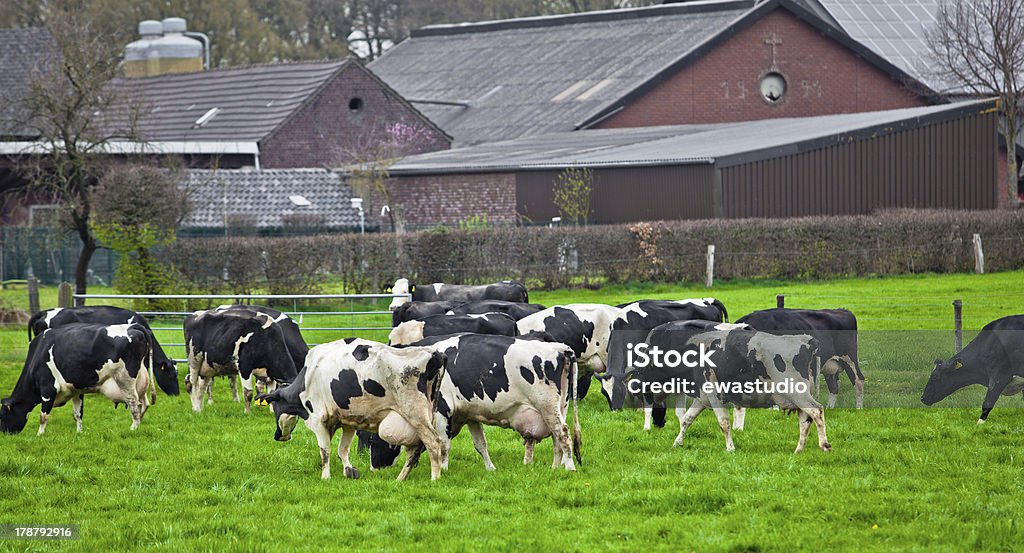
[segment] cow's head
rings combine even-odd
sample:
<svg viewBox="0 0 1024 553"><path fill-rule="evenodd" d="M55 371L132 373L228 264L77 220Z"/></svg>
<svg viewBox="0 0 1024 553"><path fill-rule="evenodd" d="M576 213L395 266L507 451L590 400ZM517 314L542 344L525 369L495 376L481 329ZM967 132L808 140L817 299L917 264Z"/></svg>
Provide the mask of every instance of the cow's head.
<svg viewBox="0 0 1024 553"><path fill-rule="evenodd" d="M393 328L388 337L388 344L394 346L408 345L423 340L425 323L416 319L415 321L406 321Z"/></svg>
<svg viewBox="0 0 1024 553"><path fill-rule="evenodd" d="M376 470L386 468L393 466L401 451L401 447L393 446L375 434L370 433L368 443L370 452L371 470Z"/></svg>
<svg viewBox="0 0 1024 553"><path fill-rule="evenodd" d="M29 409L24 409L14 402L12 398L5 398L0 401L0 432L12 434L20 433L26 426Z"/></svg>
<svg viewBox="0 0 1024 553"><path fill-rule="evenodd" d="M610 371L603 374L595 374L595 376L601 383L602 389L602 393L608 401L610 409L614 411L622 409L625 403L627 392L625 374L617 374Z"/></svg>
<svg viewBox="0 0 1024 553"><path fill-rule="evenodd" d="M274 437L275 441L289 441L299 418L304 419L308 418L309 414L296 397L290 400L288 392L289 388L285 388L279 388L273 392L257 396L256 400L269 403L274 414L276 423L276 428Z"/></svg>
<svg viewBox="0 0 1024 553"><path fill-rule="evenodd" d="M921 397L922 403L929 406L941 400L968 384L971 376L964 367L961 360L957 355L948 360L936 359L934 367Z"/></svg>
<svg viewBox="0 0 1024 553"><path fill-rule="evenodd" d="M411 294L413 287L407 278L399 278L392 287L391 294ZM395 297L388 308L393 311L401 305L410 301L410 299L406 297Z"/></svg>
<svg viewBox="0 0 1024 553"><path fill-rule="evenodd" d="M161 390L168 395L173 396L180 395L177 366L171 359L167 359L159 363L155 363L154 370L154 375L156 383Z"/></svg>

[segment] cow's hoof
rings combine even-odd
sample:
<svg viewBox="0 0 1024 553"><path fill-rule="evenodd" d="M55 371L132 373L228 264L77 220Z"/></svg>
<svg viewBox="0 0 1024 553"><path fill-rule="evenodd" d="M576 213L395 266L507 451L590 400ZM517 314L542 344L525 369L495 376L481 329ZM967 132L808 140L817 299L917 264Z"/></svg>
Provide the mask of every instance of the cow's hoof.
<svg viewBox="0 0 1024 553"><path fill-rule="evenodd" d="M344 467L344 474L346 478L355 479L359 479L360 475L359 471L354 467Z"/></svg>
<svg viewBox="0 0 1024 553"><path fill-rule="evenodd" d="M832 447L830 443L827 442L821 445L821 449L826 452L830 452L832 449Z"/></svg>
<svg viewBox="0 0 1024 553"><path fill-rule="evenodd" d="M977 422L978 425L983 424L985 423L985 419L979 419Z"/></svg>

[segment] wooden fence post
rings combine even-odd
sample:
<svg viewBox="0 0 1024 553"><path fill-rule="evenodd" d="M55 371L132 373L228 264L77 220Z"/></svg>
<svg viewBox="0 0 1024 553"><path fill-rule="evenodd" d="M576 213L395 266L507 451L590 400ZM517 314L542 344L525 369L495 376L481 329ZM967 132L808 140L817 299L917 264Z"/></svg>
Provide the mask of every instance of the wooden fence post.
<svg viewBox="0 0 1024 553"><path fill-rule="evenodd" d="M975 272L978 274L984 274L985 271L984 266L984 254L983 252L981 235L976 232L973 236L973 241L975 261Z"/></svg>
<svg viewBox="0 0 1024 553"><path fill-rule="evenodd" d="M963 343L962 328L962 300L958 299L953 301L954 315L954 326L955 348L955 352L958 353L962 350Z"/></svg>
<svg viewBox="0 0 1024 553"><path fill-rule="evenodd" d="M785 295L781 294L780 294L776 296L777 308L781 309L785 307Z"/></svg>
<svg viewBox="0 0 1024 553"><path fill-rule="evenodd" d="M29 308L30 314L34 314L40 311L40 307L38 285L38 281L35 276L29 276L27 280L27 285L29 300Z"/></svg>
<svg viewBox="0 0 1024 553"><path fill-rule="evenodd" d="M714 261L715 245L707 245L706 264L706 274L705 287L710 289L713 285L714 275Z"/></svg>
<svg viewBox="0 0 1024 553"><path fill-rule="evenodd" d="M72 285L67 282L61 282L58 288L58 307L67 308L72 307Z"/></svg>

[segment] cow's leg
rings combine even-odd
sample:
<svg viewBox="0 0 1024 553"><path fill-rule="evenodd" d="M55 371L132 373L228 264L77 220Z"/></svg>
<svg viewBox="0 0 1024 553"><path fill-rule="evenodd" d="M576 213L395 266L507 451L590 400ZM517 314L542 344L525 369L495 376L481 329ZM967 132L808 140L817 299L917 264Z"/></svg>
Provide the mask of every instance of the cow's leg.
<svg viewBox="0 0 1024 553"><path fill-rule="evenodd" d="M204 385L203 379L200 375L200 369L202 362L198 355L189 355L188 359L189 377L189 381L191 384L190 398L193 412L201 412L203 407Z"/></svg>
<svg viewBox="0 0 1024 553"><path fill-rule="evenodd" d="M325 480L330 478L330 446L333 436L333 432L326 427L322 422L316 421L312 421L312 417L307 421L307 425L316 437L320 453L322 468L321 478Z"/></svg>
<svg viewBox="0 0 1024 553"><path fill-rule="evenodd" d="M239 404L240 400L238 393L238 386L239 374L233 374L228 377L229 378L233 401ZM245 381L243 379L243 390L245 386ZM250 384L251 387L251 381Z"/></svg>
<svg viewBox="0 0 1024 553"><path fill-rule="evenodd" d="M83 417L84 397L81 395L76 395L71 398L74 417L76 422L76 431L80 433L83 431Z"/></svg>
<svg viewBox="0 0 1024 553"><path fill-rule="evenodd" d="M998 378L990 380L988 387L988 391L983 401L983 405L978 424L984 423L995 405L998 398L1009 383L1010 378Z"/></svg>
<svg viewBox="0 0 1024 553"><path fill-rule="evenodd" d="M247 415L251 413L251 406L254 395L253 392L252 378L251 374L249 378L241 378L241 383L243 391L244 411ZM233 374L231 378L236 378ZM237 394L235 398L237 402Z"/></svg>
<svg viewBox="0 0 1024 553"><path fill-rule="evenodd" d="M732 414L733 419L732 422L732 429L742 431L744 428L745 419L745 415L746 409L742 407L734 407Z"/></svg>
<svg viewBox="0 0 1024 553"><path fill-rule="evenodd" d="M42 436L45 432L46 426L52 410L54 406L56 391L52 389L48 392L54 395L54 397L42 402L40 409L40 423L37 435Z"/></svg>
<svg viewBox="0 0 1024 553"><path fill-rule="evenodd" d="M643 430L647 431L651 430L652 424L652 417L653 407L648 405L643 406L644 416L644 421Z"/></svg>
<svg viewBox="0 0 1024 553"><path fill-rule="evenodd" d="M831 451L831 446L827 439L826 431L826 427L824 419L824 409L820 406L806 410L815 424L818 435L818 443L820 448L824 451Z"/></svg>
<svg viewBox="0 0 1024 553"><path fill-rule="evenodd" d="M524 444L525 448L524 453L523 464L526 465L532 464L534 455L534 449L537 441L530 438L524 438Z"/></svg>
<svg viewBox="0 0 1024 553"><path fill-rule="evenodd" d="M799 427L799 437L797 446L794 454L804 451L806 440L808 436L811 423L811 415L802 409L798 411Z"/></svg>
<svg viewBox="0 0 1024 553"><path fill-rule="evenodd" d="M411 471L418 463L420 457L425 449L422 444L415 446L406 448L406 461L397 478L400 481L404 481L408 476Z"/></svg>
<svg viewBox="0 0 1024 553"><path fill-rule="evenodd" d="M559 404L557 401L552 404L554 408L544 410L544 421L548 428L552 437L556 460L552 468L563 467L569 471L575 471L576 469L572 458L571 441L569 430L560 411L557 407Z"/></svg>
<svg viewBox="0 0 1024 553"><path fill-rule="evenodd" d="M675 400L675 411L677 418L681 425L686 412L687 412L686 403L688 397L683 394L677 394Z"/></svg>
<svg viewBox="0 0 1024 553"><path fill-rule="evenodd" d="M416 433L427 452L431 465L431 480L435 480L439 477L443 467L443 463L444 457L448 454L445 450L445 445L440 438L436 430L429 422L433 420L433 408L424 408L419 416L411 416L406 418Z"/></svg>
<svg viewBox="0 0 1024 553"><path fill-rule="evenodd" d="M711 407L712 408L718 420L719 425L723 432L726 448L727 451L731 452L735 449L731 434L728 408L724 406Z"/></svg>
<svg viewBox="0 0 1024 553"><path fill-rule="evenodd" d="M343 427L338 449L338 455L343 464L345 477L353 479L358 479L360 475L359 471L350 463L349 456L349 451L352 439L355 435L355 428Z"/></svg>
<svg viewBox="0 0 1024 553"><path fill-rule="evenodd" d="M825 373L824 378L829 393L827 403L827 408L834 408L837 402L838 395L840 390L840 382L838 374L833 373L831 374Z"/></svg>
<svg viewBox="0 0 1024 553"><path fill-rule="evenodd" d="M673 444L673 447L678 447L682 445L685 435L687 429L694 421L700 413L704 410L705 406L701 400L698 398L680 419L680 431Z"/></svg>
<svg viewBox="0 0 1024 553"><path fill-rule="evenodd" d="M206 387L205 392L206 400L207 404L214 404L213 391L213 377L211 377Z"/></svg>
<svg viewBox="0 0 1024 553"><path fill-rule="evenodd" d="M495 467L490 459L485 434L481 424L477 422L470 422L466 425L472 437L475 448L484 461L486 470L490 471L494 471Z"/></svg>
<svg viewBox="0 0 1024 553"><path fill-rule="evenodd" d="M137 430L141 423L145 410L143 403L136 397L129 397L127 400L127 407L131 414L133 420L130 429L134 431Z"/></svg>

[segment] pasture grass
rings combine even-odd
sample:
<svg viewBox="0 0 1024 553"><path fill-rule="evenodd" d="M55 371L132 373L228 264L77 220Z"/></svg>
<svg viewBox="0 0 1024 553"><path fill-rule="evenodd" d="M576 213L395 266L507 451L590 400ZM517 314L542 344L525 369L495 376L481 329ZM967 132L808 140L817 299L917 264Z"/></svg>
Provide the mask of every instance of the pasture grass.
<svg viewBox="0 0 1024 553"><path fill-rule="evenodd" d="M694 285L643 285L531 293L531 301L548 305L575 302L618 303L633 299L715 296L725 301L734 320L750 310L774 306L776 293L785 293L790 307L849 307L861 320L867 410L835 409L826 414L832 453L823 453L811 442L805 452L796 456L797 418L772 411L749 412L745 431L734 436L738 450L726 454L719 428L710 413L699 417L682 448L670 447L679 425L670 412L667 428L644 433L638 411L610 412L595 386L581 405L584 464L576 474L550 470L550 440L538 446L534 466L522 466L522 445L512 430L490 428L486 431L497 472L487 473L465 433L454 440L450 470L431 483L425 458L407 482L394 482L399 468L370 473L366 454L352 454L364 477L357 481L343 479L339 460L332 458L332 481L319 480L319 458L313 434L299 427L290 443L273 442L274 420L264 408L247 417L231 399L225 380L215 386L216 403L194 416L185 397L160 397L137 432L129 432L130 415L93 395L85 399L85 433L76 434L70 407L57 408L44 437L34 436L38 418L31 414L25 433L0 437L0 524L80 524L81 539L63 542L0 541L0 551L92 551L146 548L173 551L420 550L671 550L698 551L893 550L1016 550L1021 536L1023 411L1020 397L1002 398L986 425L976 425L981 396L966 390L947 401L970 408L912 409L934 357L952 352L952 298L964 299L966 329L977 329L994 318L1022 311L1024 271L984 275L930 275L808 283L728 282L710 291ZM13 387L24 361L26 333L21 326L0 330L0 391L5 396ZM891 398L906 399L906 408L871 408ZM311 343L339 338L326 331L307 333ZM852 389L846 381L840 405L852 404ZM886 331L929 330L910 334Z"/></svg>

